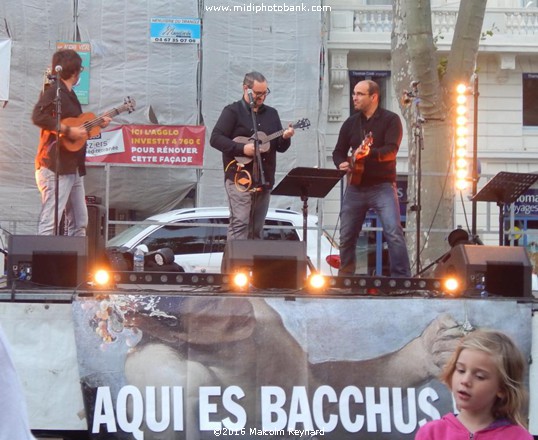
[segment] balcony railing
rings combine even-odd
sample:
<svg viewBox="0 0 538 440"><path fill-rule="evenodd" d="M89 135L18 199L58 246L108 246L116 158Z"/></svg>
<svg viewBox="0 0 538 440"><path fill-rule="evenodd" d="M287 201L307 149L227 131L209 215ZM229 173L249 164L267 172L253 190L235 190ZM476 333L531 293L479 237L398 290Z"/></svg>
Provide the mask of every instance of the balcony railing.
<svg viewBox="0 0 538 440"><path fill-rule="evenodd" d="M498 40L493 42L497 43L511 40L516 36L521 37L538 34L538 10L529 10L525 9L511 10L495 8L487 10L484 22L483 31L491 30L491 35L485 40ZM334 32L346 32L376 34L385 33L390 34L392 26L392 8L388 6L345 6L341 5L331 6L331 15L338 14L352 15L353 19L340 20L336 26L332 24L330 29ZM453 35L456 24L458 10L452 9L434 9L432 13L432 24L434 36ZM525 42L530 43L528 37ZM347 23L343 27L342 23Z"/></svg>

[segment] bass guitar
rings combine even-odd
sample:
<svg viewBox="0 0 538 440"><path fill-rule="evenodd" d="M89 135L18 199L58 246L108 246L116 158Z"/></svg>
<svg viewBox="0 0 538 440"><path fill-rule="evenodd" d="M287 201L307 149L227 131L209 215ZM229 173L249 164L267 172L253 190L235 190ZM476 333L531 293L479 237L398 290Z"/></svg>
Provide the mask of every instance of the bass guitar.
<svg viewBox="0 0 538 440"><path fill-rule="evenodd" d="M260 143L260 153L264 153L268 151L270 147L270 141L277 138L281 136L288 127L287 127L270 135L267 135L263 132L258 132L258 136ZM295 129L304 129L310 127L310 121L305 118L298 121L291 126ZM239 136L233 139L233 140L244 145L254 142L254 138L250 137ZM250 163L253 159L252 157L242 156L238 156L234 158L238 163L245 164Z"/></svg>
<svg viewBox="0 0 538 440"><path fill-rule="evenodd" d="M61 121L61 123L69 127L74 127L83 126L88 133L88 138L94 137L100 134L103 117L112 117L117 115L126 111L130 113L134 111L136 103L133 98L128 97L124 99L124 104L120 106L110 110L98 117L96 117L92 112L83 113L77 117L66 118ZM86 141L81 139L73 141L67 137L62 137L62 146L69 151L75 152L81 149L84 145Z"/></svg>
<svg viewBox="0 0 538 440"><path fill-rule="evenodd" d="M370 153L370 149L374 141L373 136L370 131L364 138L359 147L353 150L352 155L348 158L350 165L350 172L348 175L348 183L354 185L359 185L362 179L362 175L364 170L364 161L366 156Z"/></svg>

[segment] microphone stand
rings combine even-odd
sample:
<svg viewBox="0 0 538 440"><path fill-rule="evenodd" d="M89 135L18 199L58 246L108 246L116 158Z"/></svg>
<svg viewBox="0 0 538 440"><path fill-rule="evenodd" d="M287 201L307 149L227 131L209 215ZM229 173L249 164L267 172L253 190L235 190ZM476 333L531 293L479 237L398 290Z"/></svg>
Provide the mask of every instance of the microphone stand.
<svg viewBox="0 0 538 440"><path fill-rule="evenodd" d="M261 190L266 186L266 182L262 165L259 134L257 128L257 116L254 110L255 101L251 91L248 92L251 112L253 131L254 132L252 138L254 142L254 148L255 152L253 160L253 181L254 191L252 196L254 205L255 205L257 192ZM254 238L253 235L254 222L252 217L249 226L249 234L250 238ZM254 211L252 208L249 214L254 215Z"/></svg>
<svg viewBox="0 0 538 440"><path fill-rule="evenodd" d="M55 198L54 221L54 227L55 235L59 235L59 191L59 175L60 159L61 147L60 143L61 137L60 138L61 124L61 116L62 112L60 94L60 74L58 71L56 74L56 95L55 99L56 109L56 148L55 181Z"/></svg>
<svg viewBox="0 0 538 440"><path fill-rule="evenodd" d="M416 157L416 184L415 203L410 208L410 210L416 212L416 267L417 273L421 273L420 266L420 253L421 231L421 182L422 178L421 167L421 158L424 145L423 128L423 124L425 120L422 116L420 110L418 94L418 83L412 86L412 91L407 95L414 98L414 111L413 133L415 146L417 154Z"/></svg>
<svg viewBox="0 0 538 440"><path fill-rule="evenodd" d="M258 188L265 187L266 183L262 165L260 149L260 143L259 136L257 128L257 120L256 113L254 110L254 99L250 93L249 95L252 121L253 129L254 134L253 134L252 138L254 142L254 146L255 152L253 162L253 182Z"/></svg>

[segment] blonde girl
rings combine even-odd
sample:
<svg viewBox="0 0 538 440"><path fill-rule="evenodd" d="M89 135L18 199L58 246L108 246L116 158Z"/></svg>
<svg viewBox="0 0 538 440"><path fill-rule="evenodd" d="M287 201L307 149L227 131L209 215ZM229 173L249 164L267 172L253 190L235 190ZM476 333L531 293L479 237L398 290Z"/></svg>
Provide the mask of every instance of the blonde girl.
<svg viewBox="0 0 538 440"><path fill-rule="evenodd" d="M434 420L421 427L415 436L415 440L467 440L471 439L484 440L534 440L525 428L525 422L520 412L525 400L525 389L523 384L525 368L525 360L522 353L508 336L496 330L478 330L464 336L451 359L445 367L440 379L450 388L459 414L446 414L439 420Z"/></svg>

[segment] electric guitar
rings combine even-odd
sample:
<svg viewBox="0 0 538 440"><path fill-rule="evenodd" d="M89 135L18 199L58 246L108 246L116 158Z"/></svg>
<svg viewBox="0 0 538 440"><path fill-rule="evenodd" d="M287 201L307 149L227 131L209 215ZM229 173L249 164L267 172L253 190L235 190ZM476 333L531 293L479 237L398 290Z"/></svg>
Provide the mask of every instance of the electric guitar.
<svg viewBox="0 0 538 440"><path fill-rule="evenodd" d="M279 137L283 135L284 131L289 127L287 127L270 135L267 135L263 132L258 132L258 136L260 143L260 153L264 153L268 151L270 147L270 141ZM302 129L310 127L310 121L305 118L298 121L291 126L295 129ZM239 136L233 139L233 140L244 145L254 142L254 138L250 137ZM254 159L251 157L242 156L238 156L234 158L238 163L245 164L249 163Z"/></svg>
<svg viewBox="0 0 538 440"><path fill-rule="evenodd" d="M354 185L359 185L362 179L362 175L364 170L364 160L366 156L370 153L370 149L374 141L373 136L370 131L364 138L359 147L356 148L348 159L350 163L350 172L348 175L348 183Z"/></svg>
<svg viewBox="0 0 538 440"><path fill-rule="evenodd" d="M101 129L100 125L103 121L103 117L112 117L117 115L126 111L130 113L134 111L136 103L133 98L128 97L124 99L124 104L118 107L108 111L97 118L92 112L83 113L77 117L66 118L61 121L61 123L69 127L73 127L84 126L84 127L88 133L88 139L99 135ZM74 141L65 136L62 139L62 146L69 151L75 152L81 149L87 140L80 139Z"/></svg>

